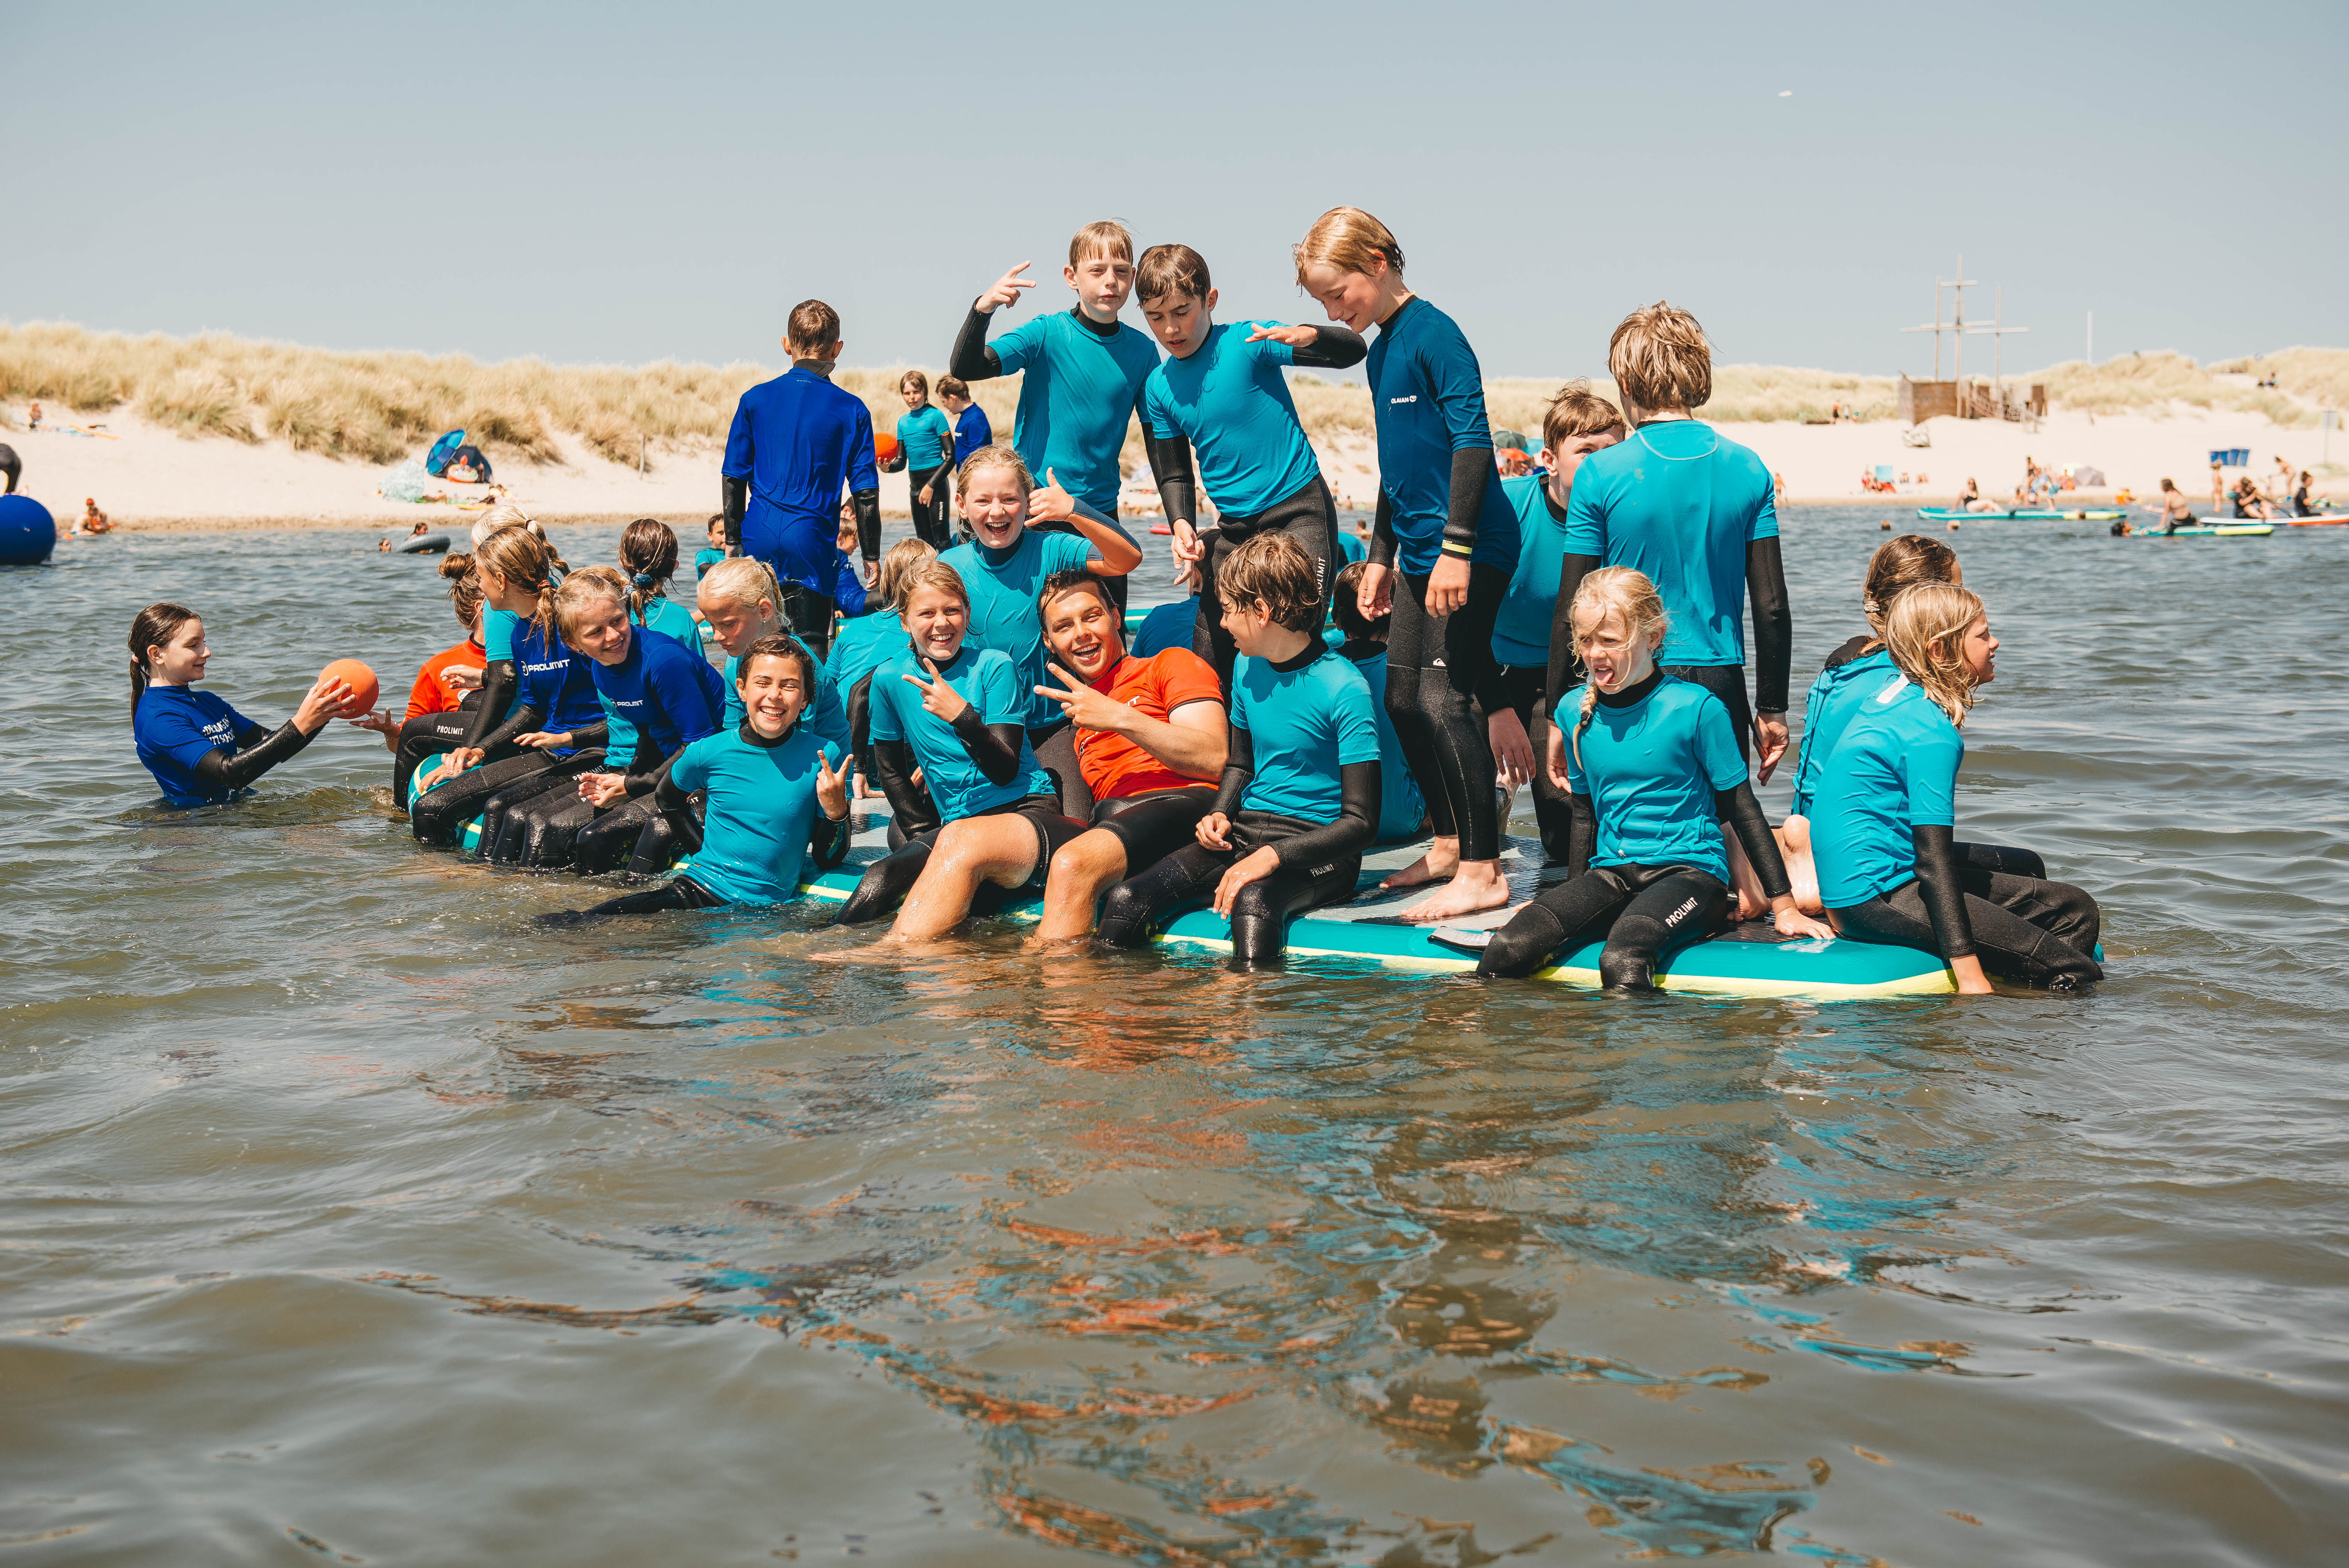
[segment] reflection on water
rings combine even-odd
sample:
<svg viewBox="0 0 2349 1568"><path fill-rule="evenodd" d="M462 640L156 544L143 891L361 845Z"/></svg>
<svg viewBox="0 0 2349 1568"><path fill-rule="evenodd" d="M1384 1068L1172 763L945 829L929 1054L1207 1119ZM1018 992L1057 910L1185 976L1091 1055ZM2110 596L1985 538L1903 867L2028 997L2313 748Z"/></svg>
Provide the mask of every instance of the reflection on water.
<svg viewBox="0 0 2349 1568"><path fill-rule="evenodd" d="M2323 541L2272 541L2274 558L2137 551L2054 530L1970 532L1961 548L2006 642L1999 684L1970 727L1966 817L2106 894L2114 980L2091 998L1835 1005L1610 997L1320 965L1235 977L1210 956L1023 957L1018 932L985 926L918 959L833 964L862 943L809 910L616 921L592 939L532 923L586 890L417 852L379 801L382 754L337 738L239 809L180 814L150 809L109 686L78 671L140 602L168 593L205 609L223 689L248 713L282 713L361 603L389 645L438 646L430 586L326 535L295 573L198 541L137 540L6 582L44 603L0 636L28 678L0 748L17 847L0 870L19 916L5 957L7 1195L0 1542L30 1560L418 1560L1049 1562L1081 1553L1164 1564L1558 1563L1775 1553L1824 1562L2316 1562L2349 1493L2338 1341L2342 820L2334 805L2344 556ZM1803 512L1789 540L1804 661L1834 644L1877 514ZM2261 689L2221 704L2218 653L2166 638L2163 600L2189 590L2275 627L2276 666Z"/></svg>

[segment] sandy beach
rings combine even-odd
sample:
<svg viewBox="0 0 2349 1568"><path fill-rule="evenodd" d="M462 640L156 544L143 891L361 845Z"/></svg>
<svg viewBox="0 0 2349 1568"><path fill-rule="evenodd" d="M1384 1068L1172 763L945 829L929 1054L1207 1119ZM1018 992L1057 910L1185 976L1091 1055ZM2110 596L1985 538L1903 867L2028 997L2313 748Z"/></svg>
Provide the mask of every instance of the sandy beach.
<svg viewBox="0 0 2349 1568"><path fill-rule="evenodd" d="M1953 498L1971 476L1995 500L2009 496L2030 458L2057 468L2085 464L2104 470L2109 485L2080 499L2101 499L2125 486L2143 497L2170 476L2199 504L2208 500L2208 456L2213 449L2250 448L2252 473L2265 482L2277 455L2319 472L2325 436L2316 428L2281 428L2259 415L2182 409L2167 417L2056 411L2031 429L2021 424L1940 418L1930 422L1930 448L1908 447L1893 420L1818 426L1784 422L1721 424L1722 433L1755 449L1782 479L1790 502L1847 502L1870 500L1858 482L1862 472L1887 464L1909 480L1887 503L1924 504ZM0 431L23 459L22 490L46 502L64 529L91 496L125 530L204 530L318 525L371 528L403 536L418 520L460 528L470 515L453 504L388 501L376 492L391 468L295 450L281 439L251 444L218 438L187 438L122 407L92 416L50 407L38 430L22 425ZM719 445L698 438L651 442L647 471L612 462L565 434L555 438L564 460L540 464L511 459L497 465L510 499L539 516L585 520L650 516L690 525L719 506ZM1369 509L1377 490L1376 452L1369 438L1342 433L1319 443L1324 471L1342 505ZM907 514L906 478L903 473L882 476L884 514ZM435 486L453 501L480 498L478 486ZM2349 436L2335 432L2336 459L2349 462ZM1147 491L1146 483L1128 485L1128 506ZM97 429L97 435L72 434L65 425Z"/></svg>

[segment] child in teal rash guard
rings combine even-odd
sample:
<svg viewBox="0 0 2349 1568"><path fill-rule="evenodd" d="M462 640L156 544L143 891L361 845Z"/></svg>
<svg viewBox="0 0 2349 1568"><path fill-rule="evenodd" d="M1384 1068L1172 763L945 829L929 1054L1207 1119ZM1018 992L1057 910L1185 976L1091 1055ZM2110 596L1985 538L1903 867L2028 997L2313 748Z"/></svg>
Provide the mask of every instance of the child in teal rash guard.
<svg viewBox="0 0 2349 1568"><path fill-rule="evenodd" d="M630 580L628 608L631 622L667 635L698 651L700 646L699 631L690 612L665 596L666 587L677 573L679 551L676 534L668 525L651 519L640 519L631 522L624 531L619 549L619 571Z"/></svg>
<svg viewBox="0 0 2349 1568"><path fill-rule="evenodd" d="M1214 585L1216 561L1259 532L1285 531L1304 549L1325 592L1338 569L1338 523L1334 501L1297 414L1285 373L1292 365L1342 369L1361 362L1367 349L1359 336L1344 328L1251 322L1218 325L1211 315L1219 297L1203 256L1186 245L1158 245L1145 251L1136 270L1136 293L1154 335L1170 355L1152 373L1143 391L1143 426L1178 565L1196 566L1203 584L1192 650L1210 663L1227 687L1236 653ZM1211 543L1202 542L1195 530L1196 490L1203 487L1221 516Z"/></svg>
<svg viewBox="0 0 2349 1568"><path fill-rule="evenodd" d="M929 384L926 373L912 369L902 376L899 389L909 411L895 424L905 462L915 536L936 550L945 550L950 542L947 520L956 436L944 413L929 402Z"/></svg>

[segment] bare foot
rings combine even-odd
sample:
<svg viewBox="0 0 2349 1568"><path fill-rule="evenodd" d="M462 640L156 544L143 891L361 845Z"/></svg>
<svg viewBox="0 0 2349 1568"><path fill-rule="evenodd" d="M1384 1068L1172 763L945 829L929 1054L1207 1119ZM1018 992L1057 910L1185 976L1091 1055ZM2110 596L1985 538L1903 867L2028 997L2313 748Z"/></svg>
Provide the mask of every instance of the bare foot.
<svg viewBox="0 0 2349 1568"><path fill-rule="evenodd" d="M1496 861L1462 862L1450 884L1398 913L1400 919L1416 923L1441 923L1485 910L1501 908L1508 903L1509 889Z"/></svg>
<svg viewBox="0 0 2349 1568"><path fill-rule="evenodd" d="M1460 866L1457 838L1438 837L1432 841L1430 848L1418 861L1383 879L1379 885L1382 892L1444 881L1453 877Z"/></svg>

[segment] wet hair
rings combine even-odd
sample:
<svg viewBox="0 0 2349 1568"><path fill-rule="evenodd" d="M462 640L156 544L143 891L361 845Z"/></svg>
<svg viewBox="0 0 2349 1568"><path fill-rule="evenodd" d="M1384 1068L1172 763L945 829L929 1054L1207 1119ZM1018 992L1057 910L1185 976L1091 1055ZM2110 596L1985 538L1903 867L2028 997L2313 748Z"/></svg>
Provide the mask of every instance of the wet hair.
<svg viewBox="0 0 2349 1568"><path fill-rule="evenodd" d="M1371 273L1373 263L1382 262L1398 275L1404 270L1404 257L1398 241L1383 222L1359 208L1343 206L1331 209L1317 219L1302 241L1292 247L1298 284L1303 285L1308 269L1316 264L1329 264L1341 273Z"/></svg>
<svg viewBox="0 0 2349 1568"><path fill-rule="evenodd" d="M918 369L911 369L905 372L900 377L898 387L901 392L909 385L917 388L926 399L929 395L930 387L926 373Z"/></svg>
<svg viewBox="0 0 2349 1568"><path fill-rule="evenodd" d="M1313 562L1287 532L1256 534L1244 542L1216 565L1218 596L1226 606L1262 603L1275 624L1292 631L1318 634L1322 613L1321 599Z"/></svg>
<svg viewBox="0 0 2349 1568"><path fill-rule="evenodd" d="M1612 403L1591 391L1588 381L1578 379L1567 383L1553 396L1544 411L1541 428L1543 445L1554 453L1559 451L1567 441L1578 437L1594 436L1628 428L1621 411Z"/></svg>
<svg viewBox="0 0 2349 1568"><path fill-rule="evenodd" d="M735 679L738 686L747 678L753 662L761 657L779 657L800 663L802 691L807 701L812 703L817 680L818 663L811 651L792 634L783 633L764 635L753 642L738 661Z"/></svg>
<svg viewBox="0 0 2349 1568"><path fill-rule="evenodd" d="M1909 589L1894 601L1887 613L1883 641L1901 673L1948 715L1953 725L1961 726L1979 681L1962 657L1960 645L1970 627L1985 614L1982 600L1971 592L1951 583L1926 583Z"/></svg>
<svg viewBox="0 0 2349 1568"><path fill-rule="evenodd" d="M1583 645L1585 624L1595 633L1611 619L1619 616L1634 644L1669 625L1669 619L1654 583L1643 573L1630 567L1601 567L1585 574L1571 603L1568 616L1577 655ZM1586 678L1581 706L1569 737L1577 767L1580 766L1579 741L1594 717L1599 688L1595 680Z"/></svg>
<svg viewBox="0 0 2349 1568"><path fill-rule="evenodd" d="M730 603L744 610L753 610L762 599L779 613L783 599L777 580L770 567L753 557L736 557L713 564L701 580L698 592L710 594L719 603Z"/></svg>
<svg viewBox="0 0 2349 1568"><path fill-rule="evenodd" d="M619 557L622 569L630 575L629 610L632 617L641 620L647 604L663 596L664 587L674 575L678 562L678 543L674 531L667 524L649 519L638 519L626 526L620 543Z"/></svg>
<svg viewBox="0 0 2349 1568"><path fill-rule="evenodd" d="M1880 647L1886 612L1901 593L1922 583L1953 583L1961 573L1957 555L1944 543L1924 535L1904 534L1880 544L1871 556L1865 581L1863 608L1875 638L1864 651L1872 652Z"/></svg>
<svg viewBox="0 0 2349 1568"><path fill-rule="evenodd" d="M947 593L962 603L968 611L970 602L967 585L957 570L941 560L935 558L911 573L905 586L905 606L909 606L913 594L926 587Z"/></svg>
<svg viewBox="0 0 2349 1568"><path fill-rule="evenodd" d="M533 618L543 637L552 634L555 625L555 583L567 567L534 525L503 527L477 542L474 558L477 571L493 573L505 581L536 593L537 605Z"/></svg>
<svg viewBox="0 0 2349 1568"><path fill-rule="evenodd" d="M1331 614L1340 630L1349 640L1367 638L1383 642L1388 638L1392 614L1372 618L1363 615L1359 603L1359 583L1368 568L1368 562L1355 562L1344 566L1334 580Z"/></svg>
<svg viewBox="0 0 2349 1568"><path fill-rule="evenodd" d="M792 307L788 318L786 342L790 349L826 350L841 340L841 321L837 312L824 302L810 298Z"/></svg>
<svg viewBox="0 0 2349 1568"><path fill-rule="evenodd" d="M1213 286L1207 263L1195 249L1185 244L1159 244L1143 251L1135 269L1135 294L1144 303L1180 293L1203 301Z"/></svg>
<svg viewBox="0 0 2349 1568"><path fill-rule="evenodd" d="M1623 397L1649 412L1673 407L1692 410L1709 401L1712 394L1711 346L1700 325L1692 314L1661 301L1632 312L1616 328L1609 340L1609 370Z"/></svg>
<svg viewBox="0 0 2349 1568"><path fill-rule="evenodd" d="M598 565L581 569L568 575L554 596L554 613L565 642L570 643L572 626L588 606L605 600L626 607L629 594L629 582L615 568Z"/></svg>
<svg viewBox="0 0 2349 1568"><path fill-rule="evenodd" d="M1096 253L1122 257L1131 263L1134 254L1132 234L1123 223L1112 218L1091 222L1079 229L1071 238L1069 250L1069 265L1074 267Z"/></svg>
<svg viewBox="0 0 2349 1568"><path fill-rule="evenodd" d="M949 397L969 399L969 391L967 384L957 377L951 376L945 376L938 381L937 389L939 397Z"/></svg>
<svg viewBox="0 0 2349 1568"><path fill-rule="evenodd" d="M931 545L917 538L908 538L895 542L883 558L874 593L882 609L902 612L908 583L920 568L936 558L936 552Z"/></svg>
<svg viewBox="0 0 2349 1568"><path fill-rule="evenodd" d="M471 631L479 627L484 593L471 555L453 552L443 556L438 568L439 576L450 582L449 593L453 611L460 624Z"/></svg>
<svg viewBox="0 0 2349 1568"><path fill-rule="evenodd" d="M1045 579L1039 592L1037 604L1040 623L1057 599L1071 593L1091 592L1108 608L1119 630L1120 641L1123 647L1123 620L1117 614L1117 606L1103 580L1083 568L1071 568L1053 573Z"/></svg>
<svg viewBox="0 0 2349 1568"><path fill-rule="evenodd" d="M134 720L138 703L148 684L149 650L171 643L189 623L201 619L195 612L171 602L157 602L141 610L134 618L128 638L131 710Z"/></svg>
<svg viewBox="0 0 2349 1568"><path fill-rule="evenodd" d="M981 469L992 468L1008 468L1017 472L1023 494L1034 489L1034 481L1026 463L1010 446L999 442L978 449L966 459L956 474L956 491L958 500L968 493L973 475Z"/></svg>

